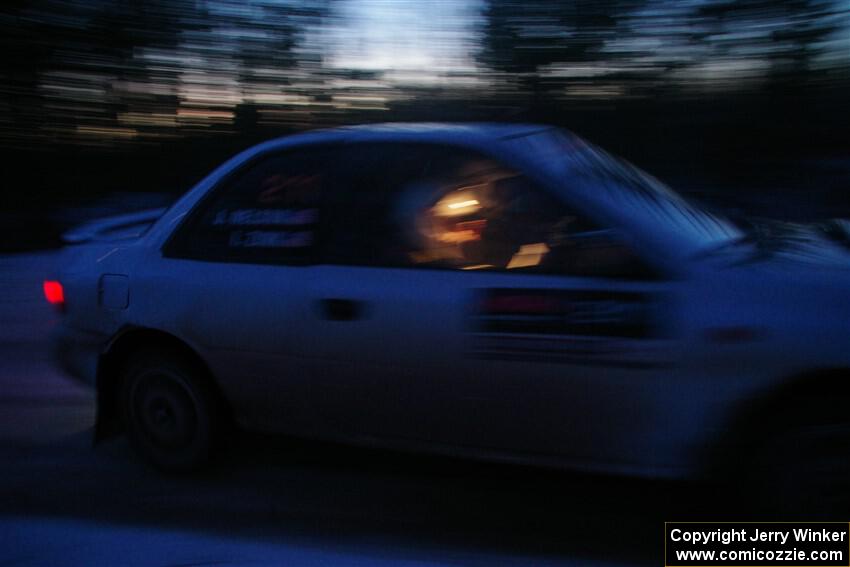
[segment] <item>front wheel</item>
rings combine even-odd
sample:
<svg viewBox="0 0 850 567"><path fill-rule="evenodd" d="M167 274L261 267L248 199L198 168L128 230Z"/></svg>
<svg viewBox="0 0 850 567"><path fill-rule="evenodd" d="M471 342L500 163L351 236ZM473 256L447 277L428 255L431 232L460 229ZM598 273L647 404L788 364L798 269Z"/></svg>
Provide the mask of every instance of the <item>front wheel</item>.
<svg viewBox="0 0 850 567"><path fill-rule="evenodd" d="M214 395L200 371L179 355L167 351L145 350L136 353L128 360L121 377L121 407L131 444L140 455L157 468L172 472L184 472L200 468L209 461L217 440L217 408Z"/></svg>
<svg viewBox="0 0 850 567"><path fill-rule="evenodd" d="M781 512L791 517L823 520L845 518L850 506L850 420L846 408L846 397L815 396L798 399L785 411L779 424L753 449L746 462L745 486L762 511L773 513Z"/></svg>

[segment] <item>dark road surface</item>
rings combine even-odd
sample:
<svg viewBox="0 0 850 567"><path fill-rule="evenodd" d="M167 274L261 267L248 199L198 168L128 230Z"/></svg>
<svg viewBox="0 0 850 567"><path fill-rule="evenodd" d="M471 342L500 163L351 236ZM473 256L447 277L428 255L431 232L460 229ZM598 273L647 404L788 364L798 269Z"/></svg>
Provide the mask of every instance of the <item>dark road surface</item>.
<svg viewBox="0 0 850 567"><path fill-rule="evenodd" d="M0 257L0 283L5 291L0 303L0 565L83 564L173 565L177 564L414 565L515 565L534 564L599 565L662 564L664 520L734 519L737 514L718 512L717 496L695 487L666 483L592 477L561 472L349 448L258 436L235 435L217 466L203 475L166 477L140 464L122 438L92 448L90 432L94 417L94 395L61 375L51 364L45 340L53 315L41 298L40 284L56 256L45 253Z"/></svg>

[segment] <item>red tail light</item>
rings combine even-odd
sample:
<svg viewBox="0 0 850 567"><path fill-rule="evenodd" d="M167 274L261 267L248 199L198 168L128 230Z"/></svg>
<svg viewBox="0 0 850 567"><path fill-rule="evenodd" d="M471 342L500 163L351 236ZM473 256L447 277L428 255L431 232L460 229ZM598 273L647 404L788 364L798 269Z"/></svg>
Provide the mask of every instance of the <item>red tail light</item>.
<svg viewBox="0 0 850 567"><path fill-rule="evenodd" d="M43 282L43 289L46 300L50 303L59 307L64 306L64 291L61 282L48 280Z"/></svg>

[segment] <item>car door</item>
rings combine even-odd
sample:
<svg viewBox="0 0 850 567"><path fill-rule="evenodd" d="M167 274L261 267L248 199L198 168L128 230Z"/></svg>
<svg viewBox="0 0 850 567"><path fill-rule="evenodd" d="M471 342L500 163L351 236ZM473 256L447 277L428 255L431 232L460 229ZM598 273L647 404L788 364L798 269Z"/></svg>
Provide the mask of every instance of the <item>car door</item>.
<svg viewBox="0 0 850 567"><path fill-rule="evenodd" d="M240 422L252 428L296 432L302 430L312 432L315 424L310 395L315 391L309 384L312 345L302 328L315 322L307 296L314 264L315 244L321 220L321 201L332 181L328 172L334 149L317 147L266 154L237 169L203 200L167 243L151 289L162 290L155 300L169 305L156 310L172 319L161 323L165 329L172 325L178 334L200 349L234 408Z"/></svg>
<svg viewBox="0 0 850 567"><path fill-rule="evenodd" d="M310 327L323 358L333 370L313 382L326 392L321 415L343 434L490 449L579 456L598 455L600 445L622 457L623 432L634 432L654 416L646 386L669 371L672 302L668 283L631 252L619 235L586 219L518 173L486 157L455 148L374 145L353 150L355 167L348 171L320 265L309 293L314 303L332 308L317 312L318 324Z"/></svg>

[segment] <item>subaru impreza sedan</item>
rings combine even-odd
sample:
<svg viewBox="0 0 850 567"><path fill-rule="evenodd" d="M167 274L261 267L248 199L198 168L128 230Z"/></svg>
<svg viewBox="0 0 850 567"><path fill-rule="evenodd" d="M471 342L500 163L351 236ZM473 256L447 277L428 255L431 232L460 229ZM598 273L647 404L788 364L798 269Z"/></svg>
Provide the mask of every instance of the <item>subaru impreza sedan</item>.
<svg viewBox="0 0 850 567"><path fill-rule="evenodd" d="M688 477L713 469L720 462L818 482L813 463L846 462L850 352L850 258L842 247L813 236L764 242L725 219L686 200L644 172L565 131L545 126L476 124L394 124L312 131L267 142L241 153L210 174L139 235L100 238L65 249L62 268L44 290L63 313L54 346L63 368L98 390L98 431L119 425L146 460L163 469L192 469L212 456L224 426L378 446L651 477Z"/></svg>

